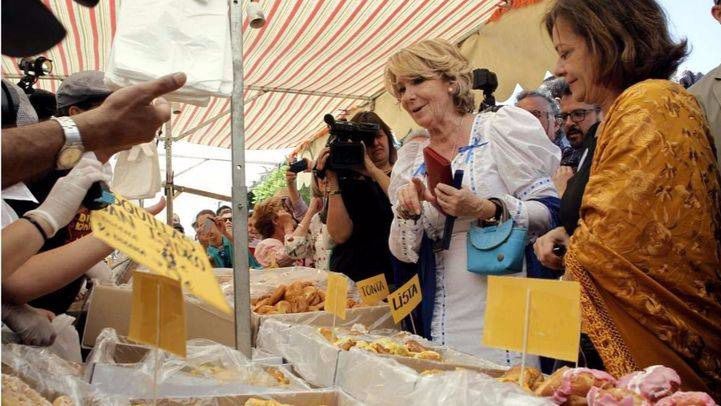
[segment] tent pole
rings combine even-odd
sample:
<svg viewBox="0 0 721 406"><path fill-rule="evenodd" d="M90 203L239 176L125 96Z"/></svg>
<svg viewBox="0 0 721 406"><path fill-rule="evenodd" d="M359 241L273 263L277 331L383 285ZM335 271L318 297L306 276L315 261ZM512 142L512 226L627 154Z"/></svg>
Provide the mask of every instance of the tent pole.
<svg viewBox="0 0 721 406"><path fill-rule="evenodd" d="M166 171L165 191L166 205L166 222L169 226L173 224L173 196L174 198L173 185L172 154L172 128L173 114L171 113L171 117L165 125L165 135L164 140ZM171 112L174 111L173 103L170 104Z"/></svg>
<svg viewBox="0 0 721 406"><path fill-rule="evenodd" d="M233 71L233 86L231 102L231 150L232 170L233 230L234 248L233 253L235 335L236 349L243 353L248 359L252 358L251 348L249 271L247 222L248 218L247 190L245 174L244 102L243 77L242 7L240 0L233 0L229 2L230 12L230 29Z"/></svg>

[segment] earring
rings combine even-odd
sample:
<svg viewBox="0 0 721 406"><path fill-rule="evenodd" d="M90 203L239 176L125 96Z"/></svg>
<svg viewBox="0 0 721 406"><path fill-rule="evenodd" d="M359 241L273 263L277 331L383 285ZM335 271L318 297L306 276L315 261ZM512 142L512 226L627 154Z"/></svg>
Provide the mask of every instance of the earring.
<svg viewBox="0 0 721 406"><path fill-rule="evenodd" d="M449 87L448 90L448 92L452 94L454 93L454 89L453 87Z"/></svg>

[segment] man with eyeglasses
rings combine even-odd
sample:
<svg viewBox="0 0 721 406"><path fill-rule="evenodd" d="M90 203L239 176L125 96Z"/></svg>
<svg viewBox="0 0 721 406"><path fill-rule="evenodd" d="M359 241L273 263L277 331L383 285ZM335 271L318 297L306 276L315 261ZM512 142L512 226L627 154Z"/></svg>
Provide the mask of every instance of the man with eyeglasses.
<svg viewBox="0 0 721 406"><path fill-rule="evenodd" d="M563 133L559 116L560 112L559 107L555 100L548 94L542 91L536 90L531 91L523 91L517 97L516 102L516 106L529 112L537 118L551 141L562 150L561 165L565 165L571 158L574 151Z"/></svg>

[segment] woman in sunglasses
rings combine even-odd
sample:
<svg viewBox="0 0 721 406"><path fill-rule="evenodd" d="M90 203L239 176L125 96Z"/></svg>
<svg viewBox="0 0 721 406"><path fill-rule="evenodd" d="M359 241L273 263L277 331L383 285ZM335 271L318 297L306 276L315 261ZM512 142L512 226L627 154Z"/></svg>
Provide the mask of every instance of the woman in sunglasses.
<svg viewBox="0 0 721 406"><path fill-rule="evenodd" d="M585 329L599 353L606 370L616 377L657 363L671 367L680 375L683 390L703 391L721 397L721 183L706 120L698 102L679 85L667 80L687 53L686 41L672 41L663 10L655 0L557 0L545 15L545 25L559 56L554 73L566 79L576 100L600 106L605 118L599 128L588 182L583 195L578 226L570 239L560 238L551 242L568 248L563 260L543 248L541 257L547 265L565 266L566 276L579 281Z"/></svg>

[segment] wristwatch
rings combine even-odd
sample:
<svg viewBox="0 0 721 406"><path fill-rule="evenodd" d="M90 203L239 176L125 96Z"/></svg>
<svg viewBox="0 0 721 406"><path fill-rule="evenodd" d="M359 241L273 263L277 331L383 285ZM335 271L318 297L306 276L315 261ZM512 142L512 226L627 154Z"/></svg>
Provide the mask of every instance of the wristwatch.
<svg viewBox="0 0 721 406"><path fill-rule="evenodd" d="M52 119L59 123L63 131L65 139L65 142L63 146L59 151L56 163L57 169L61 170L65 170L73 168L81 158L85 150L80 133L74 121L71 117L63 116L65 117L52 117Z"/></svg>

